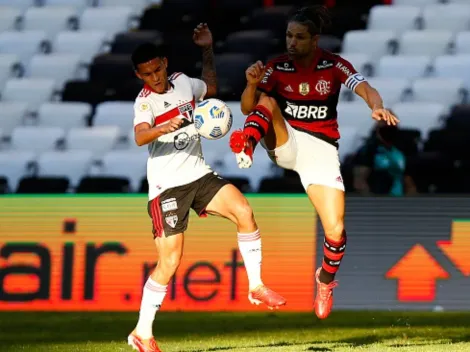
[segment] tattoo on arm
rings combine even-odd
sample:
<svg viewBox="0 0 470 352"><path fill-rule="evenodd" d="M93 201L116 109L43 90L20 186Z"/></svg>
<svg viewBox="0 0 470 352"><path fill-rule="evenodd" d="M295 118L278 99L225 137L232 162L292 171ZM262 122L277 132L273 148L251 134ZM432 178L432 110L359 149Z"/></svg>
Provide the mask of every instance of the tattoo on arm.
<svg viewBox="0 0 470 352"><path fill-rule="evenodd" d="M214 55L212 46L203 49L203 57L202 80L207 84L208 90L215 94L217 87L217 79L216 75Z"/></svg>

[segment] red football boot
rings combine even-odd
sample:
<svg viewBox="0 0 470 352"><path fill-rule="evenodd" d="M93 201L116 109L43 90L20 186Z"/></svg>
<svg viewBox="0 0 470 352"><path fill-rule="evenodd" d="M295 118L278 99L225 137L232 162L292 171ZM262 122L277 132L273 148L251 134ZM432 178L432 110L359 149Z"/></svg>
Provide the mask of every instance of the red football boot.
<svg viewBox="0 0 470 352"><path fill-rule="evenodd" d="M278 308L286 304L286 299L274 291L263 285L262 284L249 293L248 298L251 303L257 305L263 303L267 305L269 309Z"/></svg>
<svg viewBox="0 0 470 352"><path fill-rule="evenodd" d="M317 295L315 299L314 306L315 312L318 318L323 319L328 317L332 309L334 301L333 296L333 289L338 285L337 281L332 281L331 283L327 284L320 282L319 278L321 267L316 270Z"/></svg>
<svg viewBox="0 0 470 352"><path fill-rule="evenodd" d="M154 338L155 337L151 337L150 339L145 340L141 338L133 331L128 337L128 345L129 345L135 350L139 352L162 352Z"/></svg>
<svg viewBox="0 0 470 352"><path fill-rule="evenodd" d="M232 150L236 155L237 163L240 168L248 168L252 166L253 160L253 153L254 149L251 142L242 130L235 130L231 135L229 143Z"/></svg>

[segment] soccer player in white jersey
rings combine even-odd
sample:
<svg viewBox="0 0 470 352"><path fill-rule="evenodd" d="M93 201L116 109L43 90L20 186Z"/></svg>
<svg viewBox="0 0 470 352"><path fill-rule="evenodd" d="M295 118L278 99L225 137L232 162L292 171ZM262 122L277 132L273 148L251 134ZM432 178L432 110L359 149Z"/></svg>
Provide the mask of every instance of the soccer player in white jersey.
<svg viewBox="0 0 470 352"><path fill-rule="evenodd" d="M203 51L202 79L191 78L182 73L177 73L167 76L167 59L162 51L153 44L143 44L134 51L132 59L136 74L145 84L134 104L134 121L135 141L139 146L148 145L149 155L147 166L147 175L149 187L148 211L153 223L153 233L159 259L157 266L148 279L144 287L138 323L128 338L129 345L141 352L156 352L160 350L152 334L152 327L155 315L161 306L167 290L167 286L179 265L183 250L183 236L188 224L189 212L191 208L200 216L208 214L220 216L231 220L237 227L239 249L243 258L249 282L249 290L248 297L251 303L257 304L264 303L271 309L280 307L286 303L284 298L264 285L261 276L261 264L262 258L260 233L248 201L237 188L213 172L203 159L200 140L194 125L192 115L196 102L215 95L217 91L217 85L212 46L212 34L206 24L200 24L194 31L193 40Z"/></svg>

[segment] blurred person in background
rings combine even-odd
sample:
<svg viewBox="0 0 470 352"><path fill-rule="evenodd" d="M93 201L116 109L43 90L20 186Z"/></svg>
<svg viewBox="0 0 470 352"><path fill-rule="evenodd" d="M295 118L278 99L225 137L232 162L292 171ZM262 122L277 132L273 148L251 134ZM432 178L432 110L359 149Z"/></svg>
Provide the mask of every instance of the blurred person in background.
<svg viewBox="0 0 470 352"><path fill-rule="evenodd" d="M378 122L375 127L370 136L356 154L353 163L354 190L364 195L371 194L379 194L395 196L402 196L406 194L416 194L416 187L412 178L408 174L407 162L405 154L396 146L399 131L397 126L387 124L383 122Z"/></svg>

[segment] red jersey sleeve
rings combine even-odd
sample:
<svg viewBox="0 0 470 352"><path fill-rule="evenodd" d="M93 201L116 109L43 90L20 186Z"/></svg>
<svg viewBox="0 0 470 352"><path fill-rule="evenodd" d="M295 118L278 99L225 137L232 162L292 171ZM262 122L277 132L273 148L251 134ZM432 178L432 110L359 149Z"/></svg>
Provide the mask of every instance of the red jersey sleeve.
<svg viewBox="0 0 470 352"><path fill-rule="evenodd" d="M274 70L274 66L272 62L268 62L266 65L266 68L264 76L258 85L258 89L263 92L267 94L269 94L275 88L276 84L276 75Z"/></svg>
<svg viewBox="0 0 470 352"><path fill-rule="evenodd" d="M341 83L351 90L354 91L359 84L366 81L365 77L364 77L359 73L357 71L351 63L345 59L337 55L336 63L334 67L334 71L335 77L341 81Z"/></svg>

